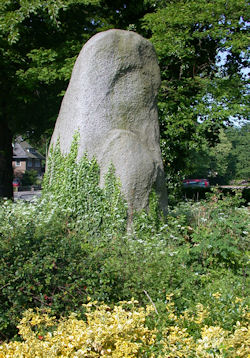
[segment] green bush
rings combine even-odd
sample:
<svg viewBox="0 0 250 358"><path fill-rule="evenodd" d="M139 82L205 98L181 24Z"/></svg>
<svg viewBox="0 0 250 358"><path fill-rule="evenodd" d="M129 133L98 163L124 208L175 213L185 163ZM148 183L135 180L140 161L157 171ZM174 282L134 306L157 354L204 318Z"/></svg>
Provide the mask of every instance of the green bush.
<svg viewBox="0 0 250 358"><path fill-rule="evenodd" d="M127 209L112 167L108 174L105 188L99 188L99 171L96 161L87 158L77 161L77 137L70 155L62 156L57 145L54 150L44 182L43 195L33 203L21 202L2 202L0 208L0 328L2 340L12 337L17 333L16 326L25 310L33 307L50 308L58 317L73 311L83 315L83 303L87 302L89 295L93 299L111 304L134 297L143 305L154 302L160 314L164 311L166 294L173 292L177 312L194 307L198 302L210 307L210 325L217 324L228 330L236 324L240 314L234 309L219 310L212 303L213 293L218 291L225 307L230 307L233 298L246 296L247 278L247 250L249 235L247 225L249 217L249 209L240 206L241 202L238 197L223 196L219 193L213 193L207 201L195 202L183 202L170 210L167 223L162 221L158 208L155 193L151 194L149 211L135 214L132 227L127 232Z"/></svg>
<svg viewBox="0 0 250 358"><path fill-rule="evenodd" d="M32 185L37 184L38 176L38 174L36 170L32 169L25 172L22 177L22 185L24 186L28 186Z"/></svg>
<svg viewBox="0 0 250 358"><path fill-rule="evenodd" d="M126 232L126 225L127 209L124 201L120 193L119 184L116 180L112 167L107 176L107 183L104 189L99 189L99 170L95 160L89 161L86 156L79 162L75 162L77 143L75 139L70 155L63 157L60 153L58 144L51 156L49 164L49 169L44 181L43 196L34 203L19 202L15 203L3 202L0 209L0 258L0 286L1 292L0 327L3 337L13 335L15 331L14 327L19 319L21 312L28 307L43 306L52 306L54 312L62 312L80 306L86 299L88 292L94 292L99 285L99 273L101 269L102 262L109 253L99 248L102 244L102 235L108 243L118 231L121 234Z"/></svg>
<svg viewBox="0 0 250 358"><path fill-rule="evenodd" d="M224 307L220 301L220 293L213 293L212 301L215 301L219 311L222 307L224 315L232 308L238 310L238 322L230 330L226 330L219 326L209 325L210 308L198 303L194 310L184 310L180 315L176 311L172 295L167 295L167 302L163 313L160 317L154 306L138 307L138 302L134 300L120 302L112 307L105 304L99 304L93 301L85 305L86 313L83 319L79 319L76 314L72 313L67 317L55 318L49 309L26 310L18 327L22 341L14 341L0 345L0 358L23 357L27 358L40 357L101 357L132 358L137 357L164 358L168 357L203 358L218 357L245 358L249 352L247 341L249 334L247 323L247 308L238 297L232 302L231 307Z"/></svg>

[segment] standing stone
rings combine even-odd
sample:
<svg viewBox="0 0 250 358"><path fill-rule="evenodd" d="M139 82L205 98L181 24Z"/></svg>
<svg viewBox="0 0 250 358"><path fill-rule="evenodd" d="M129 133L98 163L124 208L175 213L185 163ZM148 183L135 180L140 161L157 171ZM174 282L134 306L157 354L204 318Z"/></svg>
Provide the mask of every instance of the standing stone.
<svg viewBox="0 0 250 358"><path fill-rule="evenodd" d="M64 154L69 152L74 133L78 131L80 135L78 158L81 158L87 151L89 158L95 156L100 167L100 185L104 184L105 175L112 162L121 183L123 192L131 212L147 208L150 191L154 186L159 197L161 207L166 213L167 201L164 174L159 143L159 129L157 107L157 96L160 83L160 72L154 48L150 42L134 32L119 30L108 30L92 37L83 47L76 61L68 87L63 100L52 138L51 144L55 144L59 137L61 150Z"/></svg>

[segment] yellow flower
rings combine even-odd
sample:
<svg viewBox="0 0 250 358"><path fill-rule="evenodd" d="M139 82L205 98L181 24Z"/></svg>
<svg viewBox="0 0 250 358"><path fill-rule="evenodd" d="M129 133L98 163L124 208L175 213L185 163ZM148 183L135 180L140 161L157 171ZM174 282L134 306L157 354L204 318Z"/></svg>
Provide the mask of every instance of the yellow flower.
<svg viewBox="0 0 250 358"><path fill-rule="evenodd" d="M167 295L166 294L166 299L167 301L171 301L173 296L175 295L172 293Z"/></svg>
<svg viewBox="0 0 250 358"><path fill-rule="evenodd" d="M201 325L204 321L209 315L209 313L207 309L206 310L202 304L197 304L196 306L197 310L197 314L196 314L197 316L194 321L198 324Z"/></svg>
<svg viewBox="0 0 250 358"><path fill-rule="evenodd" d="M241 303L243 300L241 298L237 297L236 296L235 303Z"/></svg>
<svg viewBox="0 0 250 358"><path fill-rule="evenodd" d="M211 295L217 299L219 299L221 297L221 293L217 292L215 293L214 293Z"/></svg>

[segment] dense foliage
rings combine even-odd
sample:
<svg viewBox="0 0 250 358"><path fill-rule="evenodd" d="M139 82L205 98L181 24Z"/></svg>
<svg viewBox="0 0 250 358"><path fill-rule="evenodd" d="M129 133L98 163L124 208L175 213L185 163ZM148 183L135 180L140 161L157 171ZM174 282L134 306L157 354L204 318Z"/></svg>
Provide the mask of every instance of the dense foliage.
<svg viewBox="0 0 250 358"><path fill-rule="evenodd" d="M152 194L149 211L136 214L133 219L133 225L127 229L127 210L112 169L108 175L106 185L102 190L98 185L98 167L95 160L90 160L86 157L76 163L77 137L70 154L64 157L56 145L44 184L44 189L42 197L31 203L20 201L15 203L3 201L0 207L0 327L2 341L14 336L18 333L16 327L25 310L38 307L42 310L50 308L51 314L57 317L68 315L72 312L83 318L88 297L112 306L122 300L137 299L142 306L154 302L162 325L170 321L164 316L166 295L173 293L176 314L181 315L186 309L196 312L196 304L202 304L210 313L205 325L219 327L230 335L234 333L238 321L242 322L242 311L240 307L245 307L245 298L247 294L247 249L249 242L248 209L241 205L240 196L225 197L219 193L213 193L207 202L183 202L170 210L167 223L159 215L156 197ZM188 334L195 335L198 328L190 322ZM219 306L212 295L218 292ZM240 306L236 306L236 296L239 300Z"/></svg>
<svg viewBox="0 0 250 358"><path fill-rule="evenodd" d="M198 150L193 150L190 154L190 158L192 161L191 171L190 176L194 178L209 178L211 184L228 184L232 181L244 182L250 179L250 164L249 160L250 150L250 127L249 123L245 123L242 127L232 127L225 130L220 130L219 137L220 142L213 148L210 148L205 142Z"/></svg>
<svg viewBox="0 0 250 358"><path fill-rule="evenodd" d="M67 318L56 319L48 309L40 309L35 312L31 309L25 312L19 326L19 333L23 339L23 342L14 341L0 346L0 357L23 357L27 358L40 357L108 357L118 358L151 357L165 357L202 358L219 357L244 358L249 354L248 338L249 332L247 324L248 317L247 308L237 296L230 306L239 312L239 319L232 332L224 329L219 326L209 326L210 316L209 307L205 308L200 303L196 307L195 313L186 309L181 315L177 313L171 295L167 295L165 313L159 317L156 308L152 305L145 308L138 307L138 302L134 300L121 302L113 307L104 304L100 305L96 302L90 302L84 305L86 309L85 320L81 320L73 313ZM225 309L219 292L213 293L212 302L219 308Z"/></svg>
<svg viewBox="0 0 250 358"><path fill-rule="evenodd" d="M247 102L247 75L243 70L247 65L247 13L248 5L246 0L230 0L226 2L222 0L176 0L154 2L157 8L153 13L144 15L143 25L155 46L158 56L161 69L162 83L159 101L162 149L168 175L170 181L177 175L189 174L192 164L190 153L200 147L203 142L212 147L217 141L220 128L231 120L247 118L249 109Z"/></svg>
<svg viewBox="0 0 250 358"><path fill-rule="evenodd" d="M232 128L227 131L227 137L232 144L232 150L230 154L229 169L229 176L234 179L250 179L250 166L249 162L250 146L250 125L249 123L240 128Z"/></svg>

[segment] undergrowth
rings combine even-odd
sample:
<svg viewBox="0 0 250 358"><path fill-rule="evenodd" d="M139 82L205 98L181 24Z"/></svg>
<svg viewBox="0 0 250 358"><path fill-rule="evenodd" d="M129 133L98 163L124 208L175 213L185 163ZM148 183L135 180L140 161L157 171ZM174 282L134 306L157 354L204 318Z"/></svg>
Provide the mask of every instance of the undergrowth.
<svg viewBox="0 0 250 358"><path fill-rule="evenodd" d="M134 297L143 308L150 303L158 314L147 317L147 327L171 334L173 325L166 314L166 296L173 294L171 301L174 305L174 316L179 317L190 312L187 321L179 326L180 336L192 339L196 347L205 327L220 327L226 340L231 339L235 333L238 322L243 322L242 309L246 307L248 281L249 211L247 207L241 205L240 195L224 196L218 192L214 192L204 201L196 202L186 201L170 209L166 222L159 214L156 195L152 193L149 210L134 215L132 228L127 232L127 207L112 167L109 171L104 189L99 188L99 169L95 160L89 160L87 155L77 162L77 138L75 138L70 154L65 156L60 153L59 144L55 147L49 163L43 186L43 196L30 203L21 201L13 202L1 201L0 213L0 336L2 341L14 338L20 341L17 326L26 310L39 308L40 312L48 310L56 317L57 323L74 312L79 320L84 319L89 298L109 305L112 312L118 302L127 301ZM196 314L198 304L210 312L203 326L198 327L191 317ZM164 339L163 335L153 346L149 357L153 356L154 349L171 349L158 342ZM185 336L183 329L187 329L189 336ZM232 356L223 353L222 357ZM159 325L166 328L159 329Z"/></svg>

